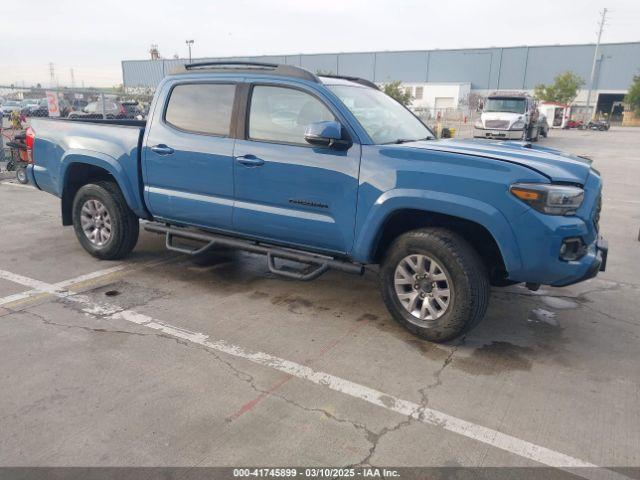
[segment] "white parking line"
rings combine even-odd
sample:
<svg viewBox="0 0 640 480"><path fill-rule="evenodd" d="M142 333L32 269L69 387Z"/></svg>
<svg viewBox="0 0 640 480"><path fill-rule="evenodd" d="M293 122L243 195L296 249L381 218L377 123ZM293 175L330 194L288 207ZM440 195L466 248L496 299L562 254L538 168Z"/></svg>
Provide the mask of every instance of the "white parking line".
<svg viewBox="0 0 640 480"><path fill-rule="evenodd" d="M73 285L73 279L57 284L48 284L0 269L0 277L32 287L38 285L38 288L64 299L83 305L83 311L90 315L99 315L116 320L122 320L161 332L167 335L276 370L350 396L396 413L407 416L426 424L435 426L533 461L569 472L577 476L589 479L605 479L630 480L629 477L585 461L472 422L394 396L378 390L324 372L316 371L307 366L259 351L250 351L222 340L211 339L207 334L191 331L171 325L135 311L122 309L118 305L98 303L83 295L60 290L57 285L64 284L69 287Z"/></svg>
<svg viewBox="0 0 640 480"><path fill-rule="evenodd" d="M23 285L33 287L28 291L19 293L0 298L0 306L46 293L53 294L62 293L71 287L80 283L109 275L124 270L133 270L158 266L172 261L180 257L172 256L170 257L157 259L147 262L136 264L120 264L113 267L96 271L53 284L48 284L4 270L0 270L0 278L7 280Z"/></svg>
<svg viewBox="0 0 640 480"><path fill-rule="evenodd" d="M4 270L0 270L0 278L33 288L31 290L15 294L0 298L0 306L31 297L44 293L56 294L72 286L72 285L111 274L125 269L127 265L118 265L110 268L96 271L54 284L45 283Z"/></svg>

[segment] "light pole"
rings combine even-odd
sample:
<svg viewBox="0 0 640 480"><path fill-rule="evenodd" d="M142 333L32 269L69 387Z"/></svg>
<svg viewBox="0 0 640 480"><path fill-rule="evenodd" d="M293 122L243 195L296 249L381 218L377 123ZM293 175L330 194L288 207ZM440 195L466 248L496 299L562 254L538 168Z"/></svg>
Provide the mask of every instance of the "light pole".
<svg viewBox="0 0 640 480"><path fill-rule="evenodd" d="M194 45L194 40L192 39L190 40L186 40L186 43L188 47L189 55L189 63L191 63L192 57L191 50L193 43Z"/></svg>

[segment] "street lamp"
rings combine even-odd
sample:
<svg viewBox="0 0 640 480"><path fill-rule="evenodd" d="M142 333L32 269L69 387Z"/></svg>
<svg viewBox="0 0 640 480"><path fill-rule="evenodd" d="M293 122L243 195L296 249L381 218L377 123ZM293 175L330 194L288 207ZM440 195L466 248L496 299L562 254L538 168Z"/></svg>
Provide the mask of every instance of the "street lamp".
<svg viewBox="0 0 640 480"><path fill-rule="evenodd" d="M188 47L189 53L189 63L191 63L192 57L191 50L192 44L193 46L194 40L192 39L190 40L186 40L186 43Z"/></svg>

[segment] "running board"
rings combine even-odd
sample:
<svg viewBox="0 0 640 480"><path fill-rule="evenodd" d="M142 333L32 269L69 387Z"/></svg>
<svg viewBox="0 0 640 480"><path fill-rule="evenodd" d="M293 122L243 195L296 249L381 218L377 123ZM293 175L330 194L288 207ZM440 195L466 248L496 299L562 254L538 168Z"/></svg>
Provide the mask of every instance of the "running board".
<svg viewBox="0 0 640 480"><path fill-rule="evenodd" d="M334 269L349 273L361 275L364 273L364 265L336 259L331 257L280 247L249 240L241 239L223 235L154 223L147 223L143 226L147 231L159 234L164 234L166 238L166 249L180 253L191 255L197 255L215 247L226 247L266 255L269 271L276 275L299 280L314 280L330 269ZM202 247L192 248L181 247L175 244L175 237L204 243ZM287 260L306 265L306 268L295 270L286 268L277 264L276 260Z"/></svg>

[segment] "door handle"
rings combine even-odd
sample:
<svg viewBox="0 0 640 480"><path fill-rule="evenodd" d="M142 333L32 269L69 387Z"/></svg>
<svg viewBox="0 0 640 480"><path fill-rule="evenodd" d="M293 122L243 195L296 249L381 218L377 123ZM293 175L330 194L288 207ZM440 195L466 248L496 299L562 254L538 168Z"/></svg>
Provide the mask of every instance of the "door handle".
<svg viewBox="0 0 640 480"><path fill-rule="evenodd" d="M261 159L252 154L248 154L244 155L235 157L238 163L247 167L254 167L263 165L265 162Z"/></svg>
<svg viewBox="0 0 640 480"><path fill-rule="evenodd" d="M159 145L152 146L151 149L154 152L160 155L169 155L174 153L174 149L164 144L157 144Z"/></svg>

